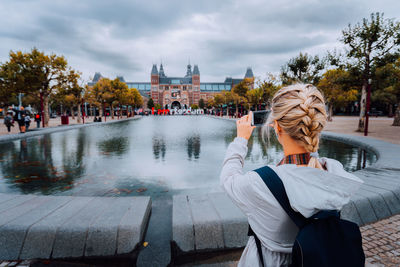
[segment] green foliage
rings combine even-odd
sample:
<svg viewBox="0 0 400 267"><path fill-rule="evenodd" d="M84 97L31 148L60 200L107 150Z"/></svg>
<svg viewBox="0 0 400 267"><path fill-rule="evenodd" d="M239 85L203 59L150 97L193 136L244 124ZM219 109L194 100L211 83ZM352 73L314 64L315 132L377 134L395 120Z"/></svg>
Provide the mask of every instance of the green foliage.
<svg viewBox="0 0 400 267"><path fill-rule="evenodd" d="M155 110L157 110L162 109L161 105L157 103L157 104L154 105Z"/></svg>
<svg viewBox="0 0 400 267"><path fill-rule="evenodd" d="M153 99L151 98L150 98L147 103L147 107L150 109L151 109L155 106L154 103Z"/></svg>
<svg viewBox="0 0 400 267"><path fill-rule="evenodd" d="M200 109L204 109L205 107L205 102L203 98L202 97L199 101L199 107Z"/></svg>
<svg viewBox="0 0 400 267"><path fill-rule="evenodd" d="M198 105L194 104L192 104L191 107L191 109L197 109L200 107Z"/></svg>
<svg viewBox="0 0 400 267"><path fill-rule="evenodd" d="M297 56L290 59L285 65L281 67L281 72L280 76L282 83L286 85L298 82L317 84L321 76L321 72L325 67L325 61L320 59L318 56L311 56L306 53L301 53Z"/></svg>

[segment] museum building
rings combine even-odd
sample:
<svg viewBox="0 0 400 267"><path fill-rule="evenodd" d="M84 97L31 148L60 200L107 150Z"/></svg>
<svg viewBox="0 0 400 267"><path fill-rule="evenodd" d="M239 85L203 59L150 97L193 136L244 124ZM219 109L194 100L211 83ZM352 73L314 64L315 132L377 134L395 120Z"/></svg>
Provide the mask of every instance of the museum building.
<svg viewBox="0 0 400 267"><path fill-rule="evenodd" d="M136 88L146 100L151 97L155 103L159 104L163 107L171 109L176 108L187 108L194 104L198 104L200 99L202 99L206 102L207 100L212 98L217 94L224 90L229 91L236 85L245 79L250 85L252 90L254 87L254 77L252 69L248 66L244 78L238 78L226 77L224 82L201 82L200 77L200 72L198 66L194 65L193 70L191 64L187 64L186 75L182 77L170 77L165 74L163 65L161 63L158 71L157 64L153 64L150 76L150 82L126 82L123 77L116 77L126 83L129 88ZM98 80L102 78L101 74L97 72L92 81L87 84L92 87Z"/></svg>

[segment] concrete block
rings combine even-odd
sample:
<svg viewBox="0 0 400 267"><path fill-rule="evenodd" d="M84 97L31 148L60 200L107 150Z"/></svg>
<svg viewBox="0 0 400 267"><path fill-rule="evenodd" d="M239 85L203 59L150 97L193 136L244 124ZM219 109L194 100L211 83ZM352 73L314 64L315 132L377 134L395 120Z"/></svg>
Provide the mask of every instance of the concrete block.
<svg viewBox="0 0 400 267"><path fill-rule="evenodd" d="M363 184L359 190L358 190L356 194L366 197L367 197L370 202L372 207L373 207L375 214L378 220L381 219L391 216L391 213L389 208L387 204L383 198L379 193L369 191L364 189L364 185Z"/></svg>
<svg viewBox="0 0 400 267"><path fill-rule="evenodd" d="M20 252L23 245L26 233L30 226L44 217L66 203L69 200L65 198L60 198L48 196L41 196L37 198L44 200L40 205L25 213L20 216L12 221L9 222L0 227L0 259L6 260L18 260ZM46 242L48 240L42 240L42 242Z"/></svg>
<svg viewBox="0 0 400 267"><path fill-rule="evenodd" d="M355 206L353 202L350 202L343 206L343 207L341 211L341 217L342 219L351 221L355 223L360 226L363 224L361 219Z"/></svg>
<svg viewBox="0 0 400 267"><path fill-rule="evenodd" d="M136 246L144 237L144 232L148 223L151 211L151 197L130 197L130 206L120 221L118 230L117 249L118 254L128 253L132 251Z"/></svg>
<svg viewBox="0 0 400 267"><path fill-rule="evenodd" d="M110 198L109 200L110 204L109 208L104 211L101 215L97 217L93 223L89 226L87 237L85 249L85 256L101 256L114 255L117 249L117 241L118 227L120 222L122 218L130 207L129 198Z"/></svg>
<svg viewBox="0 0 400 267"><path fill-rule="evenodd" d="M89 203L94 198L80 197L63 197L71 200L63 206L33 225L29 229L25 239L24 245L21 252L20 259L30 259L34 258L49 259L51 255L56 234L58 228L62 225Z"/></svg>
<svg viewBox="0 0 400 267"><path fill-rule="evenodd" d="M194 229L193 222L187 196L185 195L173 195L172 220L172 228L173 226L172 240L176 242L176 243L182 251L195 251Z"/></svg>
<svg viewBox="0 0 400 267"><path fill-rule="evenodd" d="M380 194L384 200L388 207L391 213L391 215L395 215L399 213L400 213L400 201L396 195L390 190L377 187L366 184L364 184L363 189Z"/></svg>
<svg viewBox="0 0 400 267"><path fill-rule="evenodd" d="M2 203L10 200L17 197L19 195L10 194L6 194L0 193L0 204Z"/></svg>
<svg viewBox="0 0 400 267"><path fill-rule="evenodd" d="M38 196L30 195L18 195L16 197L4 202L0 203L0 215L1 217L2 215L1 213L7 211L8 209L12 209L20 205L37 197Z"/></svg>
<svg viewBox="0 0 400 267"><path fill-rule="evenodd" d="M210 200L214 206L218 215L219 215L222 225L224 237L224 243L226 248L231 248L244 247L248 240L247 231L248 233L248 221L246 216L242 212L232 201L225 193L213 193L209 195Z"/></svg>
<svg viewBox="0 0 400 267"><path fill-rule="evenodd" d="M192 213L194 225L195 241L195 249L198 250L204 249L223 248L224 246L224 241L223 232L222 228L221 221L214 207L209 199L207 195L197 196L188 196L189 204Z"/></svg>
<svg viewBox="0 0 400 267"><path fill-rule="evenodd" d="M369 200L365 197L355 194L351 197L351 200L356 208L357 210L363 225L370 223L375 222L378 220L372 207Z"/></svg>
<svg viewBox="0 0 400 267"><path fill-rule="evenodd" d="M94 220L108 208L110 203L109 198L103 197L98 197L89 202L87 205L61 226L59 228L56 234L55 241L53 249L52 258L80 257L84 256L84 249L86 241L87 232L90 225Z"/></svg>

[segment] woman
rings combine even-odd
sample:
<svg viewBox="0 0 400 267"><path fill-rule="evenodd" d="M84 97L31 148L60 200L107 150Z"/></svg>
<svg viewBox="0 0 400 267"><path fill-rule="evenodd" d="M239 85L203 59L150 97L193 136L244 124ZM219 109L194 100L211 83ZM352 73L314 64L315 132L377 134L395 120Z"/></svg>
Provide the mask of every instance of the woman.
<svg viewBox="0 0 400 267"><path fill-rule="evenodd" d="M273 96L271 111L265 125L267 134L269 139L269 127L273 127L278 140L283 147L284 157L276 166L268 164L277 174L283 182L291 207L307 218L321 210L339 210L349 201L351 196L363 183L359 178L343 169L343 165L337 160L324 157L318 158L317 152L319 145L320 134L326 122L327 118L323 96L317 88L308 84L295 84L281 89ZM221 184L229 196L248 218L250 226L261 241L264 266L288 266L291 262L291 251L298 229L274 197L259 175L254 170L243 174L242 170L247 150L247 143L255 126L251 126L251 113L237 121L237 136L228 148L220 177ZM239 262L238 266L261 266L254 237L250 236Z"/></svg>

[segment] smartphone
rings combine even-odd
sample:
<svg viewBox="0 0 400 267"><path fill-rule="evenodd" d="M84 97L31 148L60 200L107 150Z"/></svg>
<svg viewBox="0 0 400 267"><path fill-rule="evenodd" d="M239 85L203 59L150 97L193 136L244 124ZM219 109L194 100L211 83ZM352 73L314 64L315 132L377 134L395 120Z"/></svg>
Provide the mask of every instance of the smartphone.
<svg viewBox="0 0 400 267"><path fill-rule="evenodd" d="M251 125L254 126L258 126L264 124L266 122L268 115L271 112L267 110L263 110L261 111L254 111L252 112L253 116L252 117L252 121Z"/></svg>

